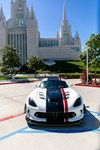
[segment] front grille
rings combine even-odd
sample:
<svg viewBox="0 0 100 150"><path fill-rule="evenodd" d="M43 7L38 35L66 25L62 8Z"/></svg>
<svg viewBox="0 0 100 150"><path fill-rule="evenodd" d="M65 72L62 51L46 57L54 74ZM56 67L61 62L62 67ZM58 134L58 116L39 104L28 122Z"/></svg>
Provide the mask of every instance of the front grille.
<svg viewBox="0 0 100 150"><path fill-rule="evenodd" d="M48 113L41 112L37 112L36 111L35 116L39 118L42 118L51 119L49 118L54 119L66 119L75 117L77 115L73 112L64 113L58 112L60 113L56 112L46 112Z"/></svg>

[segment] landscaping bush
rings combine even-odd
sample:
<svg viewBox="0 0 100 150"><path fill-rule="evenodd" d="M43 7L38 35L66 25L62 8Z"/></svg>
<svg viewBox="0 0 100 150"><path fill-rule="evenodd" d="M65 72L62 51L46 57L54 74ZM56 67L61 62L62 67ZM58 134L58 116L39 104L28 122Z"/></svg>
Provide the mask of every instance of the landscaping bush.
<svg viewBox="0 0 100 150"><path fill-rule="evenodd" d="M73 79L71 78L75 79L80 78L80 73L60 73L60 75L59 73L60 77L68 79Z"/></svg>

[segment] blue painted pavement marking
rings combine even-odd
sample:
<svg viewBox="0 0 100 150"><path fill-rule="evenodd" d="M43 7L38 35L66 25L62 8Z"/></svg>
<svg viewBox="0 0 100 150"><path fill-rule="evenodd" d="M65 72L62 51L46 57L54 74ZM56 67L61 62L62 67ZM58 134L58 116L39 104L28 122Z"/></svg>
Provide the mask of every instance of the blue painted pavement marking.
<svg viewBox="0 0 100 150"><path fill-rule="evenodd" d="M28 127L29 126L25 127L16 131L2 137L0 137L0 141L10 137L18 133L19 133L28 128Z"/></svg>
<svg viewBox="0 0 100 150"><path fill-rule="evenodd" d="M10 137L16 134L23 133L46 133L47 131L42 130L38 130L32 129L27 131L27 129L31 129L27 126L25 127L20 129L7 135L0 137L0 141L1 141Z"/></svg>
<svg viewBox="0 0 100 150"><path fill-rule="evenodd" d="M100 112L91 111L91 109L87 108L88 111L95 117L96 117L100 116ZM86 116L90 116L90 114L88 115L87 113Z"/></svg>
<svg viewBox="0 0 100 150"><path fill-rule="evenodd" d="M23 128L21 128L21 129L11 133L0 138L0 141L4 140L8 138L17 134L23 134L28 133L26 134L40 133L73 133L88 132L92 132L90 131L95 132L100 132L100 128L93 130L95 129L89 129L81 128L77 129L79 128L75 129L77 128L69 129L59 129L53 128L55 129L40 130L31 129L27 126Z"/></svg>
<svg viewBox="0 0 100 150"><path fill-rule="evenodd" d="M100 116L100 112L98 112L90 111L91 114L96 117Z"/></svg>

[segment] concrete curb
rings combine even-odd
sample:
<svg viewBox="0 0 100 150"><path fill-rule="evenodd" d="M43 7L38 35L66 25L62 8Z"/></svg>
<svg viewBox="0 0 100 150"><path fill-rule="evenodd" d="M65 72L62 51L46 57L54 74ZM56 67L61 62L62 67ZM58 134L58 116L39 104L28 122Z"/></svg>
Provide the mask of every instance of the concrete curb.
<svg viewBox="0 0 100 150"><path fill-rule="evenodd" d="M15 80L9 81L11 80L7 81L0 81L0 85L12 84L25 83L35 82L40 81L39 79L35 79L29 80L30 79L25 80L21 80L17 79L19 80Z"/></svg>
<svg viewBox="0 0 100 150"><path fill-rule="evenodd" d="M74 85L77 86L82 86L89 87L93 87L100 88L100 85L94 85L86 84L78 83Z"/></svg>

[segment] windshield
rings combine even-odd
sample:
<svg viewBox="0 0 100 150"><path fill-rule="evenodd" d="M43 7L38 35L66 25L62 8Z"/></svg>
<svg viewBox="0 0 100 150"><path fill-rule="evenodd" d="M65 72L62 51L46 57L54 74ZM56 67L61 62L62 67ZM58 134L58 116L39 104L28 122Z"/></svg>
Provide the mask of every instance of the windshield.
<svg viewBox="0 0 100 150"><path fill-rule="evenodd" d="M44 81L40 83L39 87L43 88L54 89L65 88L69 87L68 86L65 81L53 80L54 81L50 80L52 81Z"/></svg>

